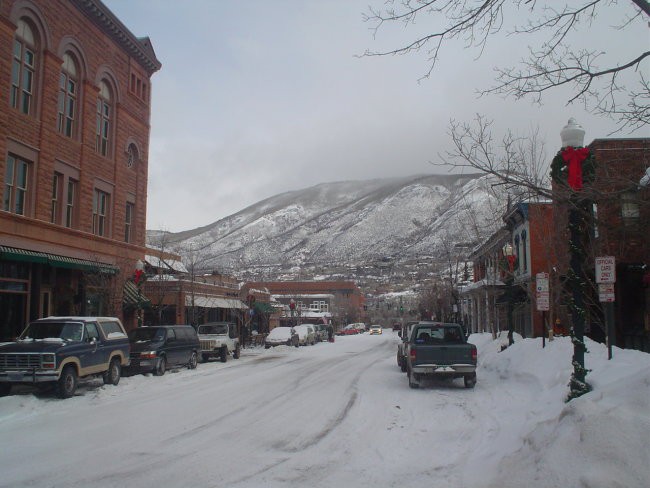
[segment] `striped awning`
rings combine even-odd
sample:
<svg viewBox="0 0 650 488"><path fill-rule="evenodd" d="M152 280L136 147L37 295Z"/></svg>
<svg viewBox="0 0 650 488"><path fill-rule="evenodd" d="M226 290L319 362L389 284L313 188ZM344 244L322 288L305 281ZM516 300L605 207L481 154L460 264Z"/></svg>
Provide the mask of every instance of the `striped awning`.
<svg viewBox="0 0 650 488"><path fill-rule="evenodd" d="M123 307L136 307L140 304L140 307L151 306L151 300L145 296L142 292L133 281L128 280L124 283L123 290Z"/></svg>
<svg viewBox="0 0 650 488"><path fill-rule="evenodd" d="M213 296L197 296L185 295L185 306L191 307L192 306L204 308L213 308L236 309L248 309L247 305L240 300L229 298Z"/></svg>
<svg viewBox="0 0 650 488"><path fill-rule="evenodd" d="M6 260L48 264L54 267L73 269L96 272L113 275L119 273L119 268L113 265L82 259L48 253L40 252L5 246L0 246L0 260Z"/></svg>

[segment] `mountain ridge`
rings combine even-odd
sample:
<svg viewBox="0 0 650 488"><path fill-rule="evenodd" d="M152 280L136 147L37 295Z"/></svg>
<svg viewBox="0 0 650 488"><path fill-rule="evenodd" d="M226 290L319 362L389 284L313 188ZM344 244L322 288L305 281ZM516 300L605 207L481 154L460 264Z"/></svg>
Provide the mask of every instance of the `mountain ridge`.
<svg viewBox="0 0 650 488"><path fill-rule="evenodd" d="M323 183L300 190L285 192L262 200L235 213L204 226L175 233L148 230L148 244L176 252L197 268L218 270L236 275L244 271L255 274L255 268L274 269L277 274L309 266L323 268L353 267L386 259L401 261L426 256L433 260L444 258L457 245L478 242L495 230L502 205L489 176L479 174L415 175L403 177Z"/></svg>

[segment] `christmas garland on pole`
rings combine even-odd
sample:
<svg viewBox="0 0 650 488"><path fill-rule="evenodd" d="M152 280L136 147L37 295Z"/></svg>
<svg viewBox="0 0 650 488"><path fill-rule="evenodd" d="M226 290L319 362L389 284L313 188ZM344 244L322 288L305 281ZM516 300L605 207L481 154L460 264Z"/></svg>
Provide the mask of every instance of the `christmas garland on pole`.
<svg viewBox="0 0 650 488"><path fill-rule="evenodd" d="M595 176L596 164L594 156L587 147L575 148L570 146L561 149L554 158L551 165L551 176L554 183L570 188L569 199L569 239L570 267L567 273L568 285L572 292L572 297L569 302L572 318L571 337L574 348L574 352L572 364L574 368L569 384L570 390L567 401L578 397L590 391L591 387L586 381L586 376L589 370L584 367L584 354L588 352L584 340L584 326L586 315L584 300L586 285L583 269L586 257L585 244L583 240L587 224L586 216L589 211L590 202L580 194L584 184L592 182Z"/></svg>

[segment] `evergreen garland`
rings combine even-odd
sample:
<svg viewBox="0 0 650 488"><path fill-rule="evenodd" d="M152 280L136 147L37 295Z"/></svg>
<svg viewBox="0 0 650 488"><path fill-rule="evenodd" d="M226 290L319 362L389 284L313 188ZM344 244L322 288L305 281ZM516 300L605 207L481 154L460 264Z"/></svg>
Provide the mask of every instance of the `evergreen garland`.
<svg viewBox="0 0 650 488"><path fill-rule="evenodd" d="M565 148L562 148L553 159L551 165L551 176L553 182L567 186L568 166L565 162L562 155ZM596 167L596 160L592 152L590 151L588 156L582 163L581 170L582 168L582 179L584 183L592 182L594 180Z"/></svg>

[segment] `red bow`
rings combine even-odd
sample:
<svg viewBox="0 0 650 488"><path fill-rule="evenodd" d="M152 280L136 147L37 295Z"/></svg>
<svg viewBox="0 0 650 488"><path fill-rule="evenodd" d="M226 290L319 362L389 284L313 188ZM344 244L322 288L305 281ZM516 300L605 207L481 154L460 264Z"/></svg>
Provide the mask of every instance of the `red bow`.
<svg viewBox="0 0 650 488"><path fill-rule="evenodd" d="M568 172L567 181L570 187L574 190L579 190L583 187L582 170L582 164L589 154L589 148L585 147L585 148L576 149L570 146L562 152L563 161L568 164Z"/></svg>
<svg viewBox="0 0 650 488"><path fill-rule="evenodd" d="M143 274L143 270L135 270L135 276L134 280L136 285L140 282L141 279Z"/></svg>

